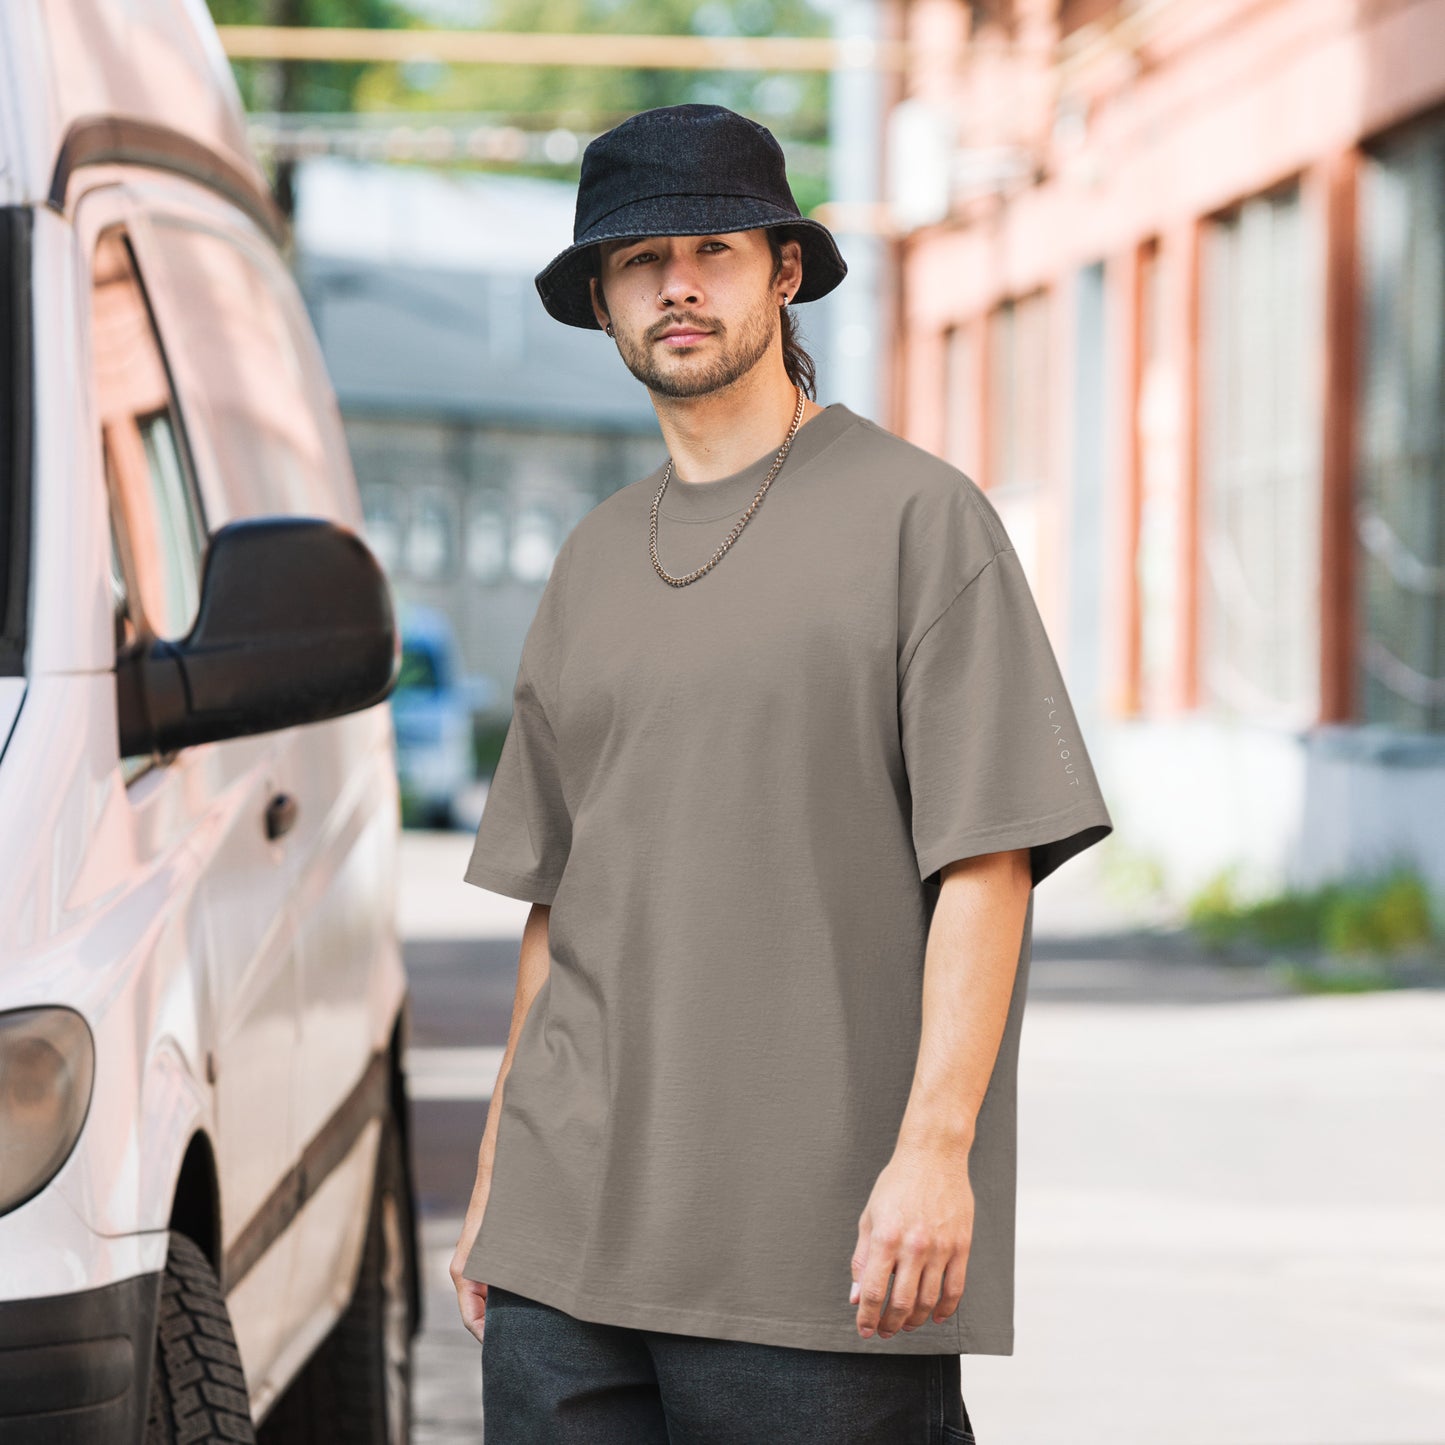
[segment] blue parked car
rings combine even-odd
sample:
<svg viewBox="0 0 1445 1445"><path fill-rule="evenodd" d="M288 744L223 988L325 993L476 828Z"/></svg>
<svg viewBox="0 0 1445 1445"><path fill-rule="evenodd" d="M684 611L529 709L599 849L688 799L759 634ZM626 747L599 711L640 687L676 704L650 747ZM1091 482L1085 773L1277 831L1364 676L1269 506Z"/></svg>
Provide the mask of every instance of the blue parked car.
<svg viewBox="0 0 1445 1445"><path fill-rule="evenodd" d="M472 711L485 702L485 685L461 678L459 653L452 625L442 610L405 603L398 609L404 651L398 681L390 698L396 737L400 789L408 816L432 828L456 827L455 799L473 781Z"/></svg>

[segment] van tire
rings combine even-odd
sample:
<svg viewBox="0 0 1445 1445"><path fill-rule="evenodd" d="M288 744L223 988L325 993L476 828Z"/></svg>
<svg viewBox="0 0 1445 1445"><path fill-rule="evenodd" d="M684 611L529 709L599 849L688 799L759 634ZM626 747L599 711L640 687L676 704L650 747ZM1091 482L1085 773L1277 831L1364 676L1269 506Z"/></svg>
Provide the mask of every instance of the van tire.
<svg viewBox="0 0 1445 1445"><path fill-rule="evenodd" d="M330 1445L407 1445L410 1439L414 1320L412 1307L413 1275L411 1195L402 1134L390 1109L384 1117L367 1232L356 1289L346 1311L263 1422L259 1434L262 1445L308 1445L324 1439Z"/></svg>
<svg viewBox="0 0 1445 1445"><path fill-rule="evenodd" d="M184 1442L239 1442L254 1445L255 1438L246 1383L227 1308L213 1267L199 1246L186 1235L171 1230L162 1285L149 1391L146 1445L180 1445Z"/></svg>

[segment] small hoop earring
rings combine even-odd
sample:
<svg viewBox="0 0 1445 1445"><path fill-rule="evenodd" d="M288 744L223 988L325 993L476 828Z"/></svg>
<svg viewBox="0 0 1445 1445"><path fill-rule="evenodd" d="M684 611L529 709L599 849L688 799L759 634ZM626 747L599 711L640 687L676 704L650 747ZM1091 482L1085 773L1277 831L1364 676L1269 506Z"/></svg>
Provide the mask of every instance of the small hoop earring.
<svg viewBox="0 0 1445 1445"><path fill-rule="evenodd" d="M612 323L608 322L605 328L606 334L610 337L614 335Z"/></svg>

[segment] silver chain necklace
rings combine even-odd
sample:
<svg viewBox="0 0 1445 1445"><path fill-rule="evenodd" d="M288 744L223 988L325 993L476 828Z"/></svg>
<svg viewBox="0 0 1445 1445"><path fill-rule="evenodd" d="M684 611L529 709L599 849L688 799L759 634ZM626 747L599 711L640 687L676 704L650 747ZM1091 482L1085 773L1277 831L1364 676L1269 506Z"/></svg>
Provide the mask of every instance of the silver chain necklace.
<svg viewBox="0 0 1445 1445"><path fill-rule="evenodd" d="M764 481L749 507L710 559L696 570L682 577L675 577L664 569L659 559L657 546L659 507L672 472L672 459L669 455L666 471L651 508L650 541L651 560L660 577L671 586L678 587L685 586L701 577L717 563L733 544L761 502L785 458L800 425L805 405L804 393L801 388L794 386L798 394L797 408L789 431Z"/></svg>

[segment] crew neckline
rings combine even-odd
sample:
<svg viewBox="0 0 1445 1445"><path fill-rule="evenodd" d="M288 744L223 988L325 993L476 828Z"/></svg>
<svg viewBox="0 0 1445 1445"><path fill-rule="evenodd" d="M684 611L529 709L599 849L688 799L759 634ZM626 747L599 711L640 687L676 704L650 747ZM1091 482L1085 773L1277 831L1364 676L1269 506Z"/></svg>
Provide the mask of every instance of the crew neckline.
<svg viewBox="0 0 1445 1445"><path fill-rule="evenodd" d="M777 456L777 447L728 476L700 482L679 481L675 468L658 511L660 516L681 521L706 521L734 515L751 503ZM842 402L833 402L799 426L787 455L769 489L769 494L814 457L859 417ZM654 471L650 487L654 495L666 469L666 461Z"/></svg>

